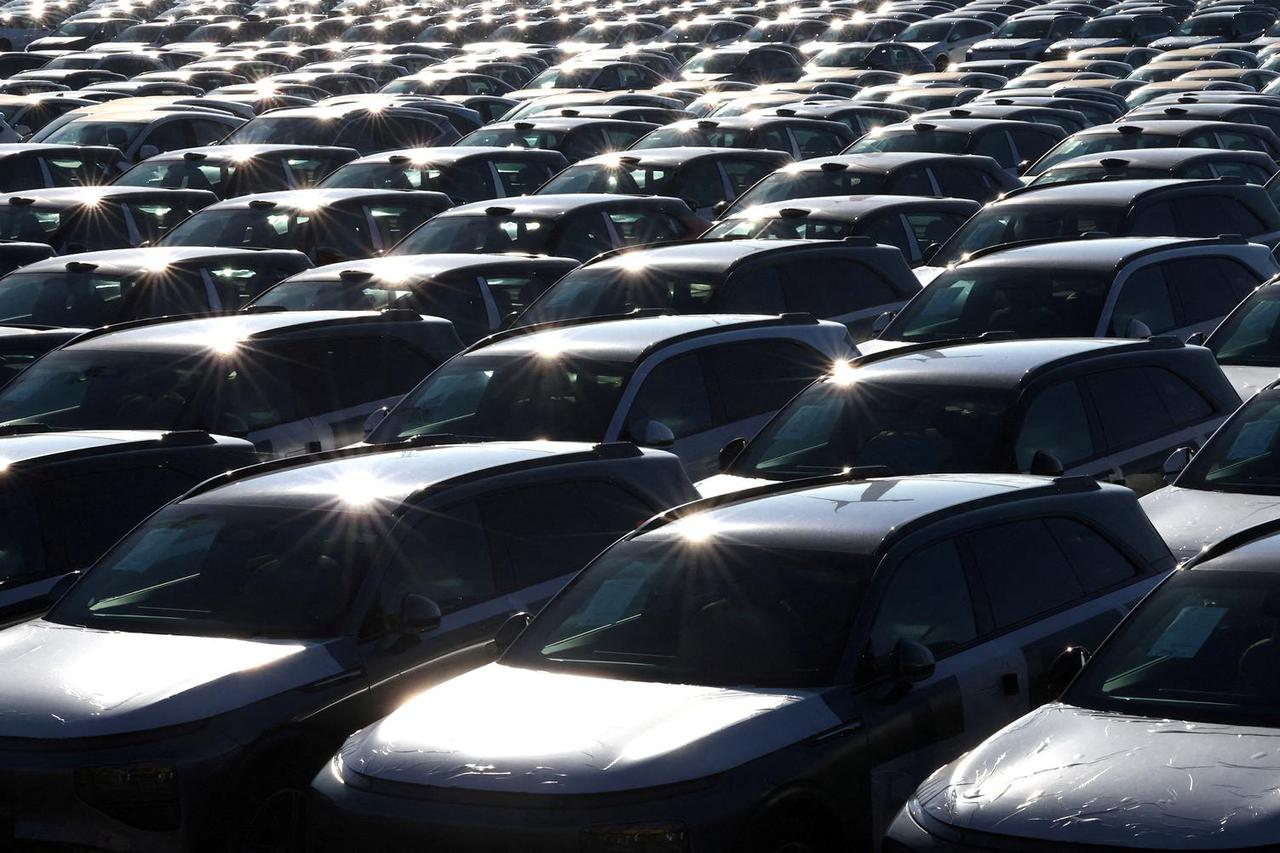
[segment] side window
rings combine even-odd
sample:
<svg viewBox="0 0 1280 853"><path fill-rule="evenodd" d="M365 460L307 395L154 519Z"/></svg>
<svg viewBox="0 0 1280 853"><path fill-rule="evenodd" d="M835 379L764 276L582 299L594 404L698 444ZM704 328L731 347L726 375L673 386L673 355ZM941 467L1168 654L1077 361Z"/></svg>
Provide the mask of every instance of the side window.
<svg viewBox="0 0 1280 853"><path fill-rule="evenodd" d="M604 218L600 212L592 210L569 216L559 229L552 254L584 261L598 254L614 247Z"/></svg>
<svg viewBox="0 0 1280 853"><path fill-rule="evenodd" d="M1198 391L1179 376L1172 372L1161 368L1148 368L1146 371L1152 384L1156 389L1166 410L1174 423L1181 426L1196 423L1213 415L1213 407Z"/></svg>
<svg viewBox="0 0 1280 853"><path fill-rule="evenodd" d="M481 499L480 506L491 553L495 564L504 568L507 576L502 586L512 589L522 589L578 570L614 541L653 514L653 509L619 487L603 482L564 482L513 489Z"/></svg>
<svg viewBox="0 0 1280 853"><path fill-rule="evenodd" d="M622 245L628 245L650 243L673 238L681 235L682 229L674 219L663 211L651 210L611 211L606 213L607 218L611 221Z"/></svg>
<svg viewBox="0 0 1280 853"><path fill-rule="evenodd" d="M918 246L922 250L935 243L940 245L946 242L965 222L965 216L957 214L932 212L918 212L916 213L907 213L904 217L916 240Z"/></svg>
<svg viewBox="0 0 1280 853"><path fill-rule="evenodd" d="M833 132L805 127L792 127L790 131L799 152L800 157L805 158L820 157L839 153L850 141Z"/></svg>
<svg viewBox="0 0 1280 853"><path fill-rule="evenodd" d="M1014 128L1010 132L1017 154L1019 161L1033 162L1055 145L1057 140L1052 134L1047 133L1028 128Z"/></svg>
<svg viewBox="0 0 1280 853"><path fill-rule="evenodd" d="M1099 534L1080 522L1063 518L1055 518L1046 521L1054 539L1069 561L1085 591L1093 593L1131 580L1139 573L1133 563L1113 545Z"/></svg>
<svg viewBox="0 0 1280 853"><path fill-rule="evenodd" d="M990 603L994 622L998 628L1012 626L1071 603L1084 595L1083 587L1043 520L1025 520L994 526L967 534L965 538Z"/></svg>
<svg viewBox="0 0 1280 853"><path fill-rule="evenodd" d="M1178 228L1177 236L1200 237L1214 237L1224 233L1237 233L1246 236L1258 234L1266 230L1262 221L1235 198L1220 196L1202 196L1177 199L1173 202L1175 218Z"/></svg>
<svg viewBox="0 0 1280 853"><path fill-rule="evenodd" d="M1036 453L1041 451L1054 455L1065 468L1093 457L1094 451L1090 425L1078 385L1075 381L1067 381L1049 387L1036 394L1027 409L1015 442L1015 459L1018 471L1028 471Z"/></svg>
<svg viewBox="0 0 1280 853"><path fill-rule="evenodd" d="M862 235L868 237L877 243L894 246L900 250L909 261L919 260L914 256L912 242L906 231L902 216L896 212L875 217L863 223L860 228Z"/></svg>
<svg viewBox="0 0 1280 853"><path fill-rule="evenodd" d="M473 160L462 162L447 170L442 176L444 190L456 204L460 204L493 198L495 194L494 182L487 162Z"/></svg>
<svg viewBox="0 0 1280 853"><path fill-rule="evenodd" d="M707 369L720 397L724 411L724 423L734 422L777 410L820 375L828 367L820 355L804 346L786 341L752 341L715 347L706 352Z"/></svg>
<svg viewBox="0 0 1280 853"><path fill-rule="evenodd" d="M940 188L943 196L983 201L991 195L990 189L984 181L982 173L976 169L946 165L932 165L931 168ZM925 195L933 195L931 191Z"/></svg>
<svg viewBox="0 0 1280 853"><path fill-rule="evenodd" d="M56 497L46 501L48 511L53 513L44 526L51 558L46 559L41 540L41 528L32 495L20 487L0 491L0 532L6 544L0 550L0 586L19 585L53 574L87 567L88 563L72 564L67 556L57 551L69 545L69 533L81 523L82 515L67 516L68 506ZM105 512L109 517L115 518L117 507L97 502L98 490L92 489L79 495L72 492L71 498L86 501L88 512ZM125 531L142 517L123 520Z"/></svg>
<svg viewBox="0 0 1280 853"><path fill-rule="evenodd" d="M593 156L609 149L603 136L597 128L589 126L568 134L563 144L561 151L568 160L573 162Z"/></svg>
<svg viewBox="0 0 1280 853"><path fill-rule="evenodd" d="M773 166L767 162L746 160L742 161L724 160L721 164L728 178L735 197L742 194L757 181L774 171Z"/></svg>
<svg viewBox="0 0 1280 853"><path fill-rule="evenodd" d="M1166 280L1158 265L1150 265L1136 271L1125 280L1114 307L1110 325L1111 334L1122 337L1128 335L1130 321L1136 320L1146 325L1152 334L1161 334L1176 327L1173 305Z"/></svg>
<svg viewBox="0 0 1280 853"><path fill-rule="evenodd" d="M642 440L649 421L656 421L668 427L677 439L710 429L713 423L706 381L700 359L696 353L689 353L671 358L655 367L644 380L632 403L627 416L625 435L633 440Z"/></svg>
<svg viewBox="0 0 1280 853"><path fill-rule="evenodd" d="M460 337L466 341L474 340L486 334L490 328L488 312L478 279L473 276L460 277L456 275L447 275L419 290L413 306L418 313L447 318L454 324Z"/></svg>
<svg viewBox="0 0 1280 853"><path fill-rule="evenodd" d="M403 394L439 365L434 360L397 339L387 336L368 336L311 341L296 345L296 354L309 369L294 368L293 388L306 403L307 414L317 415L349 408Z"/></svg>
<svg viewBox="0 0 1280 853"><path fill-rule="evenodd" d="M1130 221L1127 231L1129 235L1146 236L1176 236L1180 233L1175 223L1173 208L1169 202L1160 202L1148 205L1136 211Z"/></svg>
<svg viewBox="0 0 1280 853"><path fill-rule="evenodd" d="M1198 323L1225 316L1260 282L1234 261L1223 258L1192 257L1178 259L1159 265L1180 309L1179 325Z"/></svg>
<svg viewBox="0 0 1280 853"><path fill-rule="evenodd" d="M429 510L412 510L404 520L405 530L397 549L400 558L390 567L379 591L378 609L386 620L397 615L406 594L424 595L432 599L447 613L492 597L496 588L484 525L479 509L473 502Z"/></svg>
<svg viewBox="0 0 1280 853"><path fill-rule="evenodd" d="M962 559L953 541L944 541L923 548L908 556L895 570L877 610L877 615L870 634L869 654L873 658L883 658L892 652L898 641L905 639L925 644L939 657L976 639L977 631L971 596Z"/></svg>
<svg viewBox="0 0 1280 853"><path fill-rule="evenodd" d="M1016 162L1013 155L1006 132L1002 129L979 131L972 153L978 155L991 157L1004 168L1012 168Z"/></svg>
<svg viewBox="0 0 1280 853"><path fill-rule="evenodd" d="M199 144L191 141L189 123L179 120L170 120L152 128L142 141L140 147L148 145L155 146L159 151L164 152L190 147L194 144Z"/></svg>
<svg viewBox="0 0 1280 853"><path fill-rule="evenodd" d="M650 131L649 127L633 128L614 125L606 125L603 131L607 146L607 150L621 150L629 147Z"/></svg>
<svg viewBox="0 0 1280 853"><path fill-rule="evenodd" d="M758 148L793 153L792 144L787 134L785 127L774 126L765 128L759 131L754 144L748 147Z"/></svg>
<svg viewBox="0 0 1280 853"><path fill-rule="evenodd" d="M380 204L375 206L368 206L363 208L364 213L381 243L384 249L391 247L405 236L432 216L434 211L429 208L411 205Z"/></svg>
<svg viewBox="0 0 1280 853"><path fill-rule="evenodd" d="M780 314L787 311L781 278L776 267L771 265L758 267L732 276L721 291L722 295L717 300L716 310L727 313Z"/></svg>
<svg viewBox="0 0 1280 853"><path fill-rule="evenodd" d="M1114 450L1132 446L1164 435L1174 428L1173 420L1164 406L1159 391L1151 382L1152 370L1139 368L1122 368L1096 374L1084 379L1094 404L1108 449Z"/></svg>
<svg viewBox="0 0 1280 853"><path fill-rule="evenodd" d="M1231 161L1218 161L1211 164L1213 174L1197 175L1187 174L1186 177L1234 176L1242 179L1249 183L1261 185L1266 183L1270 176L1267 170L1255 164L1241 161Z"/></svg>
<svg viewBox="0 0 1280 853"><path fill-rule="evenodd" d="M230 132L232 128L222 123L206 120L193 120L189 126L193 145L200 146L216 143Z"/></svg>
<svg viewBox="0 0 1280 853"><path fill-rule="evenodd" d="M692 203L695 208L711 207L723 200L725 196L724 185L717 165L713 160L703 159L692 163L679 177L672 194Z"/></svg>
<svg viewBox="0 0 1280 853"><path fill-rule="evenodd" d="M789 261L782 269L787 310L794 312L807 312L822 318L835 317L899 300L903 297L895 292L888 282L877 273L860 263L838 258L820 258Z"/></svg>
<svg viewBox="0 0 1280 853"><path fill-rule="evenodd" d="M530 194L551 176L551 169L543 165L513 160L511 161L494 161L494 165L498 172L503 195L513 196Z"/></svg>
<svg viewBox="0 0 1280 853"><path fill-rule="evenodd" d="M886 185L886 192L898 195L933 196L938 194L930 180L929 171L923 167L908 167L896 171ZM943 195L950 195L950 191L943 187Z"/></svg>

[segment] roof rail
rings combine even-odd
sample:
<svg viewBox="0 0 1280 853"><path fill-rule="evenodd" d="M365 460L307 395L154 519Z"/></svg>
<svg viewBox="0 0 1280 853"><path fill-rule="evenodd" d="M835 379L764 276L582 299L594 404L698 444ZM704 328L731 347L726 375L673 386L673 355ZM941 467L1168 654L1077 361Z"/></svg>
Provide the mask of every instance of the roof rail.
<svg viewBox="0 0 1280 853"><path fill-rule="evenodd" d="M1146 352L1182 349L1186 347L1185 342L1174 336L1161 335L1142 339L1132 339L1123 341L1104 348L1090 349L1053 359L1029 370L1024 374L1021 381L1025 383L1031 381L1047 371L1094 358L1136 352Z"/></svg>
<svg viewBox="0 0 1280 853"><path fill-rule="evenodd" d="M1204 548L1198 553L1184 562L1181 568L1188 569L1237 549L1254 541L1280 532L1280 519L1271 519L1232 534Z"/></svg>
<svg viewBox="0 0 1280 853"><path fill-rule="evenodd" d="M851 367L860 367L876 363L897 356L949 347L1017 339L1013 332L1003 331L989 331L973 335L963 336L954 336L938 340L910 343L894 348L857 356L848 362Z"/></svg>

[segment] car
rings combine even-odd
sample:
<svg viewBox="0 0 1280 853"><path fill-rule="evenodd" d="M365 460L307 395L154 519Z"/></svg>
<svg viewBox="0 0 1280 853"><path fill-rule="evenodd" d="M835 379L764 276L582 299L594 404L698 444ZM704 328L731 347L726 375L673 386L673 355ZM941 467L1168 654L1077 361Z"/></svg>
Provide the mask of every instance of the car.
<svg viewBox="0 0 1280 853"><path fill-rule="evenodd" d="M1099 338L937 341L895 354L882 352L845 363L798 395L752 438L739 437L723 449L720 473L697 483L706 497L751 488L762 483L838 473L845 468L880 466L901 475L971 472L1085 476L1122 484L1143 495L1163 484L1163 463L1172 452L1191 443L1201 443L1236 409L1238 397L1208 352L1168 337L1137 341Z"/></svg>
<svg viewBox="0 0 1280 853"><path fill-rule="evenodd" d="M645 90L665 81L663 76L643 65L633 62L602 61L579 57L547 68L527 83L526 89L563 89L582 88L609 91L637 89Z"/></svg>
<svg viewBox="0 0 1280 853"><path fill-rule="evenodd" d="M675 452L693 477L714 470L717 451L731 437L754 432L779 406L853 350L845 326L804 315L765 317L758 315L698 314L597 319L507 330L468 348L428 377L378 421L371 419L364 439L371 444L394 445L423 436L454 433L475 441L544 438L556 440L626 440ZM0 418L3 414L4 391L0 389Z"/></svg>
<svg viewBox="0 0 1280 853"><path fill-rule="evenodd" d="M1083 480L981 475L864 479L854 473L693 504L664 514L609 548L540 612L494 663L418 693L384 720L353 734L313 781L309 817L318 852L346 850L355 842L408 850L432 838L458 853L510 847L540 852L574 847L698 851L872 849L884 825L928 770L1047 699L1050 666L1065 644L1095 645L1128 607L1172 568L1173 560L1126 490ZM520 696L519 708L482 697ZM1037 572L1025 571L1029 552L1037 556ZM488 772L450 772L468 764Z"/></svg>
<svg viewBox="0 0 1280 853"><path fill-rule="evenodd" d="M979 42L993 37L996 27L990 23L977 18L960 18L950 19L938 18L933 20L915 22L894 37L895 41L907 44L919 50L937 69L942 70L965 60L968 49Z"/></svg>
<svg viewBox="0 0 1280 853"><path fill-rule="evenodd" d="M156 430L197 429L249 439L263 455L285 456L342 446L360 437L362 423L370 413L395 400L461 347L449 321L403 312L280 312L172 320L144 320L89 332L41 358L0 389L0 422L15 431L47 428L57 430L148 429Z"/></svg>
<svg viewBox="0 0 1280 853"><path fill-rule="evenodd" d="M450 144L460 137L446 118L421 110L405 107L371 108L358 104L352 104L272 110L244 124L222 140L224 144L270 144L323 145L353 148L362 156L388 150Z"/></svg>
<svg viewBox="0 0 1280 853"><path fill-rule="evenodd" d="M680 83L733 81L753 84L796 81L803 75L804 69L794 49L788 50L773 44L737 43L706 50L689 59L679 70Z"/></svg>
<svg viewBox="0 0 1280 853"><path fill-rule="evenodd" d="M462 341L468 345L502 328L531 302L565 274L580 265L575 259L509 254L434 254L397 256L323 266L297 273L261 294L246 306L247 311L278 310L364 310L405 309L450 320Z"/></svg>
<svg viewBox="0 0 1280 853"><path fill-rule="evenodd" d="M74 433L10 434L0 438L0 453L7 462L5 496L7 522L2 532L4 560L0 573L0 617L8 624L49 607L52 596L152 512L206 479L259 462L258 454L249 442L196 431L89 431ZM0 349L8 342L0 337Z"/></svg>
<svg viewBox="0 0 1280 853"><path fill-rule="evenodd" d="M220 246L240 248L284 248L301 250L318 265L367 257L389 249L425 221L451 206L451 200L442 193L426 191L315 188L311 189L249 194L217 202L201 210L202 217L189 216L155 243L161 246Z"/></svg>
<svg viewBox="0 0 1280 853"><path fill-rule="evenodd" d="M937 771L914 794L892 825L885 849L919 853L978 850L977 844L1033 849L1044 843L1084 845L1115 851L1156 848L1244 849L1268 838L1272 811L1262 802L1241 813L1241 799L1252 800L1264 787L1262 758L1277 731L1272 699L1277 545L1275 524L1262 524L1219 542L1169 577L1140 603L1090 657L1087 644L1063 654L1053 702L1028 714ZM1061 823L1057 818L1078 813L1086 808L1093 819ZM1177 819L1170 819L1168 797L1176 791Z"/></svg>
<svg viewBox="0 0 1280 853"><path fill-rule="evenodd" d="M1265 190L1233 176L1215 179L1150 179L1054 184L1013 191L982 209L929 258L916 274L925 282L949 265L961 262L966 255L1028 240L1073 239L1084 235L1210 237L1226 233L1239 234L1254 242L1274 246L1280 241L1280 216L1274 214Z"/></svg>
<svg viewBox="0 0 1280 853"><path fill-rule="evenodd" d="M780 151L798 159L838 154L854 140L854 135L847 125L836 121L750 114L732 118L687 120L672 123L656 129L631 145L629 150L664 149L681 146L716 147L742 149L759 148Z"/></svg>
<svg viewBox="0 0 1280 853"><path fill-rule="evenodd" d="M458 205L495 198L529 194L569 164L560 151L459 145L437 148L407 149L378 153L347 163L319 183L322 188L363 188L385 190L427 190L444 193Z"/></svg>
<svg viewBox="0 0 1280 853"><path fill-rule="evenodd" d="M972 118L1023 121L1045 124L1059 129L1065 134L1069 135L1084 129L1092 124L1084 114L1078 111L1032 104L1001 104L969 102L961 106L926 111L916 114L911 120L928 122L960 118Z"/></svg>
<svg viewBox="0 0 1280 853"><path fill-rule="evenodd" d="M152 516L82 575L44 616L0 630L7 708L0 751L6 815L22 815L14 834L21 842L92 843L105 836L179 850L208 842L243 851L270 844L289 807L350 731L391 711L404 695L493 658L493 635L511 613L535 610L596 553L662 508L687 501L693 492L674 457L632 447L537 442L415 448L389 453L347 450L242 469L206 482ZM116 772L147 788L146 809L121 794Z"/></svg>
<svg viewBox="0 0 1280 853"><path fill-rule="evenodd" d="M571 162L626 148L656 128L656 123L589 118L577 118L541 114L514 121L492 123L462 138L458 145L480 147L511 147L552 150L560 153Z"/></svg>
<svg viewBox="0 0 1280 853"><path fill-rule="evenodd" d="M330 146L281 145L217 145L176 150L155 155L138 164L111 182L118 185L199 189L211 191L220 199L255 193L304 189L311 188L336 169L360 156L354 149Z"/></svg>
<svg viewBox="0 0 1280 853"><path fill-rule="evenodd" d="M1152 119L1184 120L1204 118L1236 123L1260 125L1280 132L1280 106L1265 106L1253 104L1213 103L1148 103L1129 111L1127 119L1144 121Z"/></svg>
<svg viewBox="0 0 1280 853"><path fill-rule="evenodd" d="M194 190L155 189L108 186L85 187L70 186L22 191L0 195L0 239L24 242L44 242L60 252L69 253L135 246L154 240L192 213L216 201L212 193Z"/></svg>
<svg viewBox="0 0 1280 853"><path fill-rule="evenodd" d="M1064 138L1077 138L1080 134L1069 137L1058 127L1036 122L978 118L954 118L927 122L916 120L882 127L857 140L842 153L861 154L876 152L925 152L941 154L970 154L989 157L994 160L1012 176L1040 160L1047 151L1061 145Z"/></svg>
<svg viewBox="0 0 1280 853"><path fill-rule="evenodd" d="M132 25L140 22L133 18L117 17L89 17L85 18L64 20L51 34L29 40L24 49L30 52L48 50L81 50L96 44L110 40Z"/></svg>
<svg viewBox="0 0 1280 853"><path fill-rule="evenodd" d="M793 161L788 153L772 150L689 146L669 148L635 149L629 152L607 154L579 161L553 176L534 194L609 193L632 193L640 195L659 195L685 199L698 217L713 218L716 210L741 194L762 178Z"/></svg>
<svg viewBox="0 0 1280 853"><path fill-rule="evenodd" d="M1062 59L1085 50L1114 47L1144 47L1172 32L1179 23L1172 17L1154 10L1146 13L1118 14L1097 17L1082 24L1071 37L1054 43L1046 51L1046 56L1055 59Z"/></svg>
<svg viewBox="0 0 1280 853"><path fill-rule="evenodd" d="M395 255L450 253L495 253L512 252L546 254L584 261L600 253L624 246L688 238L704 232L709 223L693 214L685 201L658 196L646 197L611 194L550 194L508 198L459 206L439 214L402 239L389 253Z"/></svg>
<svg viewBox="0 0 1280 853"><path fill-rule="evenodd" d="M703 235L703 239L772 238L814 240L842 240L860 237L898 248L910 265L921 265L930 246L942 246L982 205L965 199L932 198L886 195L819 196L818 197L746 207L734 216L724 216Z"/></svg>
<svg viewBox="0 0 1280 853"><path fill-rule="evenodd" d="M1028 186L1040 187L1052 184L1075 182L1094 182L1104 180L1163 178L1197 179L1220 177L1235 177L1252 184L1264 185L1278 171L1274 160L1262 152L1188 148L1152 148L1080 156L1063 161L1041 172Z"/></svg>
<svg viewBox="0 0 1280 853"><path fill-rule="evenodd" d="M1049 48L1057 42L1070 37L1088 20L1080 14L1044 12L1039 14L1015 15L1002 24L990 38L977 42L966 52L965 59L969 61L1003 59L1026 60L1037 60L1046 59Z"/></svg>
<svg viewBox="0 0 1280 853"><path fill-rule="evenodd" d="M232 312L279 281L312 266L304 254L290 250L248 250L227 248L160 248L156 247L73 254L37 261L0 277L0 324L18 324L60 328L90 328L158 316Z"/></svg>
<svg viewBox="0 0 1280 853"><path fill-rule="evenodd" d="M245 123L242 119L217 110L136 110L128 107L125 99L124 106L109 102L96 108L83 108L65 113L34 133L28 141L64 145L110 146L121 152L121 162L124 167L167 151L215 143Z"/></svg>
<svg viewBox="0 0 1280 853"><path fill-rule="evenodd" d="M1169 35L1151 42L1150 47L1159 50L1172 50L1228 42L1249 42L1263 35L1276 20L1276 11L1263 7L1255 7L1246 10L1214 12L1212 8L1187 18Z"/></svg>
<svg viewBox="0 0 1280 853"><path fill-rule="evenodd" d="M598 257L567 274L547 290L514 321L516 327L658 310L683 314L712 313L806 314L846 324L854 341L869 337L872 323L884 311L897 310L920 289L916 280L892 247L875 245L870 239L829 242L783 239L705 240L619 250Z"/></svg>
<svg viewBox="0 0 1280 853"><path fill-rule="evenodd" d="M922 73L935 70L937 66L918 47L892 41L880 43L864 42L837 43L829 46L823 45L808 61L804 68L807 77L813 80L813 75L821 75L840 70L865 70L898 74Z"/></svg>
<svg viewBox="0 0 1280 853"><path fill-rule="evenodd" d="M1257 151L1266 154L1274 160L1280 156L1280 136L1268 128L1258 125L1207 119L1133 119L1114 124L1096 126L1072 135L1059 143L1026 169L1025 174L1033 178L1052 166L1074 157L1139 149L1171 147L1208 148Z"/></svg>
<svg viewBox="0 0 1280 853"><path fill-rule="evenodd" d="M751 110L753 114L772 116L808 118L829 121L837 121L847 125L857 138L883 125L902 122L910 118L912 113L909 107L879 103L867 103L837 99L823 100L806 100Z"/></svg>
<svg viewBox="0 0 1280 853"><path fill-rule="evenodd" d="M111 183L118 173L117 165L121 156L118 150L104 146L59 145L30 143L0 144L0 192L11 192L73 186L92 186Z"/></svg>
<svg viewBox="0 0 1280 853"><path fill-rule="evenodd" d="M94 102L84 98L68 96L65 92L52 92L41 94L0 94L0 115L21 139L26 139L49 123L68 112L84 107L91 106Z"/></svg>

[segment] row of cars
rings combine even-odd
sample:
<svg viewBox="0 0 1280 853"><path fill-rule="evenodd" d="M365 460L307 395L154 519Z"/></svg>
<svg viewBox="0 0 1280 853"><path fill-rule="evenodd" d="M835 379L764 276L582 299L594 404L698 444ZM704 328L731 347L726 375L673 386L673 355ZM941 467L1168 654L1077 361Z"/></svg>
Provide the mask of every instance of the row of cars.
<svg viewBox="0 0 1280 853"><path fill-rule="evenodd" d="M159 851L509 850L655 853L1259 848L1274 843L1275 561L1280 357L1280 101L1277 10L1268 4L1179 0L952 0L584 3L164 0L12 0L0 8L0 368L0 848Z"/></svg>

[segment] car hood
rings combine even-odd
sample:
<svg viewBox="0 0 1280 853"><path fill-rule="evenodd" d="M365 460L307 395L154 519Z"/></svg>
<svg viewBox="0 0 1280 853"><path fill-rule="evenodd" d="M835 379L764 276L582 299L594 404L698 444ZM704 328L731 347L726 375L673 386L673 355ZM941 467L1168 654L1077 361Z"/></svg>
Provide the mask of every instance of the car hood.
<svg viewBox="0 0 1280 853"><path fill-rule="evenodd" d="M916 794L925 815L961 829L1072 844L1148 849L1226 849L1274 843L1280 835L1280 799L1275 795L1280 777L1280 730L1128 717L1054 704L1042 707L1005 728L969 754L936 772Z"/></svg>
<svg viewBox="0 0 1280 853"><path fill-rule="evenodd" d="M35 620L0 630L0 737L56 738L101 736L146 730L204 719L339 673L339 665L322 645L311 643L260 641L92 630Z"/></svg>
<svg viewBox="0 0 1280 853"><path fill-rule="evenodd" d="M1223 365L1221 369L1243 400L1247 400L1260 390L1280 378L1280 369L1272 367L1228 365Z"/></svg>
<svg viewBox="0 0 1280 853"><path fill-rule="evenodd" d="M1199 553L1203 548L1239 531L1266 521L1280 517L1280 497L1254 494L1206 491L1169 486L1143 496L1140 504L1177 559L1183 561Z"/></svg>
<svg viewBox="0 0 1280 853"><path fill-rule="evenodd" d="M523 669L493 663L420 693L386 719L353 735L339 752L344 769L368 777L409 784L510 793L593 793L639 789L701 778L727 770L835 726L840 722L818 693L812 691L735 689L629 681Z"/></svg>

